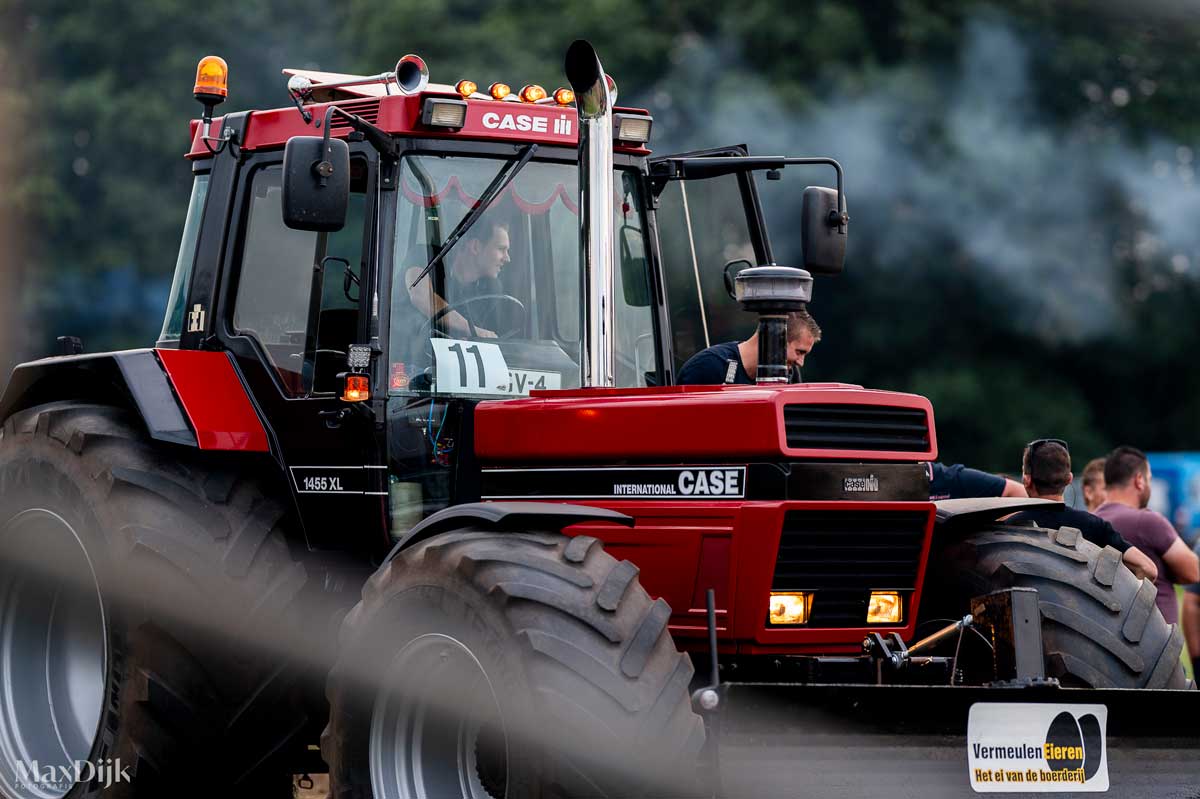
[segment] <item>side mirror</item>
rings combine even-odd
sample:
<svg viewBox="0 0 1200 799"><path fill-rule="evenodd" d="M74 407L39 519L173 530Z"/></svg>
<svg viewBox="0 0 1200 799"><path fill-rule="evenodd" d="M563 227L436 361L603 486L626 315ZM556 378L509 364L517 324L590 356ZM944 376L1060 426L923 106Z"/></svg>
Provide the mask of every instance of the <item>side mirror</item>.
<svg viewBox="0 0 1200 799"><path fill-rule="evenodd" d="M284 224L291 229L322 232L332 232L344 228L349 201L350 173L349 146L345 140L319 137L297 136L288 140L285 150L283 168L282 203Z"/></svg>
<svg viewBox="0 0 1200 799"><path fill-rule="evenodd" d="M804 268L813 274L834 275L840 273L843 269L846 248L848 220L842 220L839 225L837 192L831 188L811 186L805 189L803 194L801 232Z"/></svg>

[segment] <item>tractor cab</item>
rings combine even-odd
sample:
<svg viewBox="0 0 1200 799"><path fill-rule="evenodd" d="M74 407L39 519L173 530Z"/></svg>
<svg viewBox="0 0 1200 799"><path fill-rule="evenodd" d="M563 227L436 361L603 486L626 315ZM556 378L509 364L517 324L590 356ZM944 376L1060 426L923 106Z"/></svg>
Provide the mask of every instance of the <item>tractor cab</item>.
<svg viewBox="0 0 1200 799"><path fill-rule="evenodd" d="M266 417L305 434L277 438L315 547L341 547L334 518L349 509L381 522L369 547L378 548L436 510L481 497L474 451L474 408L479 402L582 387L641 388L672 385L682 361L750 318L735 309L731 288L737 271L774 260L755 186L755 170L778 171L791 164L832 166L838 189L806 189L804 227L814 227L808 267L827 274L840 270L846 230L840 166L828 159L751 158L742 146L662 157L649 155L652 116L640 109L605 106L603 131L595 131L578 106L596 101L568 87L549 93L531 84L515 92L503 83L430 84L427 65L417 56L404 56L392 72L367 77L284 69L294 107L210 118L225 88L220 64L205 63L196 88L206 116L193 124L190 157L196 181L159 347L162 351L220 348L231 352ZM346 507L331 513L330 494L339 494ZM615 83L603 101L615 101Z"/></svg>

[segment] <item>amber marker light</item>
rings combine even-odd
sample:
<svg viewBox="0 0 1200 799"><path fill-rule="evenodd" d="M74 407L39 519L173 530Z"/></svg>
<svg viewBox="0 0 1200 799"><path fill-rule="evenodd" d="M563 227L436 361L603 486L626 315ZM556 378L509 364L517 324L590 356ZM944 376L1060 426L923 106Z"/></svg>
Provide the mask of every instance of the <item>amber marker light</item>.
<svg viewBox="0 0 1200 799"><path fill-rule="evenodd" d="M522 101L528 103L535 103L548 97L546 91L542 86L535 84L529 84L522 88L519 95Z"/></svg>
<svg viewBox="0 0 1200 799"><path fill-rule="evenodd" d="M203 58L198 62L194 94L199 100L202 96L224 98L228 97L228 67L225 61L217 56L210 55Z"/></svg>
<svg viewBox="0 0 1200 799"><path fill-rule="evenodd" d="M463 79L457 82L455 88L459 95L464 98L468 98L475 94L478 88L476 83L472 81Z"/></svg>
<svg viewBox="0 0 1200 799"><path fill-rule="evenodd" d="M867 624L898 624L902 622L903 616L903 604L899 592L893 591L876 591L871 593L869 603L867 617Z"/></svg>
<svg viewBox="0 0 1200 799"><path fill-rule="evenodd" d="M370 399L369 379L367 374L346 374L344 380L342 395L342 400L348 402L361 402Z"/></svg>
<svg viewBox="0 0 1200 799"><path fill-rule="evenodd" d="M813 594L808 592L771 592L770 596L769 619L769 624L775 626L786 626L807 624L809 618Z"/></svg>
<svg viewBox="0 0 1200 799"><path fill-rule="evenodd" d="M488 92L491 97L495 100L503 100L511 94L511 87L507 84L500 82L495 82L490 85Z"/></svg>
<svg viewBox="0 0 1200 799"><path fill-rule="evenodd" d="M575 100L575 96L573 90L563 87L565 88L558 88L554 93L553 98L558 105L571 105Z"/></svg>

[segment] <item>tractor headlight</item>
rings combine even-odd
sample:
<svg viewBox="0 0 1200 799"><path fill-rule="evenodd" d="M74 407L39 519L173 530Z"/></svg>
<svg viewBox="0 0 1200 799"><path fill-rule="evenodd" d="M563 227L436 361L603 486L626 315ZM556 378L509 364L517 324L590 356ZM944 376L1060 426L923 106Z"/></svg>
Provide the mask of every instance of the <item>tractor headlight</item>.
<svg viewBox="0 0 1200 799"><path fill-rule="evenodd" d="M903 603L900 593L896 591L874 591L870 596L867 617L867 624L900 624L903 619Z"/></svg>
<svg viewBox="0 0 1200 799"><path fill-rule="evenodd" d="M809 618L813 594L808 592L771 592L770 596L769 617L769 625L784 626L807 624Z"/></svg>

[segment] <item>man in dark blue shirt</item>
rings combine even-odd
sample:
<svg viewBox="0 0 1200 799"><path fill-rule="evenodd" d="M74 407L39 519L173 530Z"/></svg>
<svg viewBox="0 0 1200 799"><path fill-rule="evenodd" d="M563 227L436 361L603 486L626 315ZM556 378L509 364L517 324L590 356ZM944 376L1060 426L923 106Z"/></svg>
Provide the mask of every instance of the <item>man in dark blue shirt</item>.
<svg viewBox="0 0 1200 799"><path fill-rule="evenodd" d="M727 342L711 346L691 357L678 372L676 383L680 385L754 384L753 374L758 370L758 331L749 339L742 342ZM930 499L974 497L1023 497L1025 493L1020 483L957 464L949 467L939 463L930 463ZM800 368L813 347L821 338L820 328L808 310L789 313L787 325L788 338L787 353L789 367Z"/></svg>
<svg viewBox="0 0 1200 799"><path fill-rule="evenodd" d="M692 356L678 372L676 383L680 385L754 384L758 365L758 330L744 342L728 342L714 345ZM806 356L821 338L821 329L806 309L789 313L787 321L787 363L789 367L802 367Z"/></svg>
<svg viewBox="0 0 1200 799"><path fill-rule="evenodd" d="M990 497L1024 497L1026 494L1021 484L998 475L985 472L958 464L947 466L939 462L928 464L930 483L930 500Z"/></svg>
<svg viewBox="0 0 1200 799"><path fill-rule="evenodd" d="M1076 527L1084 538L1101 547L1111 546L1121 552L1123 562L1136 576L1154 580L1158 572L1157 566L1147 555L1129 543L1108 521L1086 511L1065 507L1060 509L1030 509L1016 513L1007 520L1011 523L1032 522L1039 527L1050 529L1065 527ZM1022 478L1026 491L1030 497L1062 502L1065 488L1073 481L1070 456L1065 442L1058 439L1039 439L1027 445L1023 453Z"/></svg>

